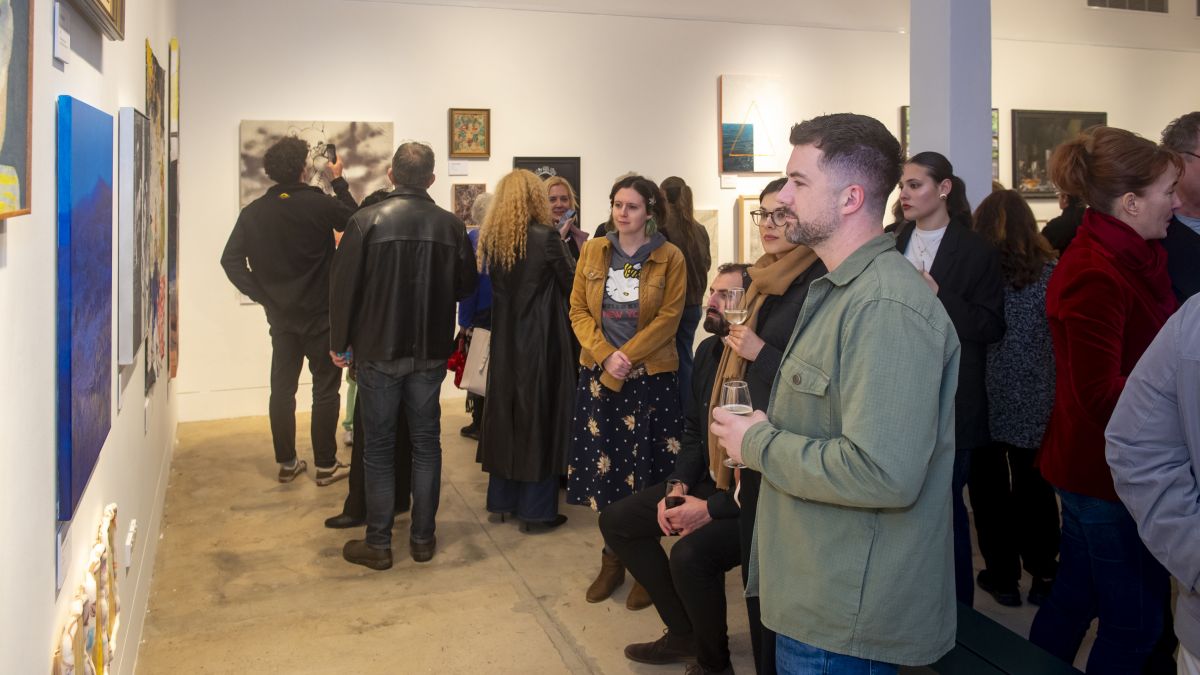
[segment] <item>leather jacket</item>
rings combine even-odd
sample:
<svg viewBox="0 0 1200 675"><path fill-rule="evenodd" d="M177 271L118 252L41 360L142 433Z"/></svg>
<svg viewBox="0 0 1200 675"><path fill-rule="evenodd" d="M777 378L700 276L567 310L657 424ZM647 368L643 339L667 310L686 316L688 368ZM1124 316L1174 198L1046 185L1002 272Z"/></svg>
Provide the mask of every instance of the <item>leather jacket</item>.
<svg viewBox="0 0 1200 675"><path fill-rule="evenodd" d="M471 295L477 284L476 259L461 219L437 206L422 187L397 187L386 199L357 212L350 220L332 263L330 298L330 343L332 351L343 352L352 345L356 361L383 361L405 358L444 360L453 352L456 301Z"/></svg>

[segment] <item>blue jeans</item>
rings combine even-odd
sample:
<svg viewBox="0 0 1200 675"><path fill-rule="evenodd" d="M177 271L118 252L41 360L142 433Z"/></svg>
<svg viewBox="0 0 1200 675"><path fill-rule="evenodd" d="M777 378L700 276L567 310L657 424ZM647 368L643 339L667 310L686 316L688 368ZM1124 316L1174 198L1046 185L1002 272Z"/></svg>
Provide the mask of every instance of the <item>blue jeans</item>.
<svg viewBox="0 0 1200 675"><path fill-rule="evenodd" d="M390 549L395 502L395 446L398 415L405 414L412 443L412 521L410 540L417 543L428 543L434 539L435 519L440 497L441 450L440 441L440 389L447 372L444 365L428 369L414 370L411 358L394 361L365 361L359 363L357 376L359 403L364 431L364 483L366 495L366 544L373 548Z"/></svg>
<svg viewBox="0 0 1200 675"><path fill-rule="evenodd" d="M693 346L696 330L703 316L701 305L690 305L684 307L675 338L675 342L678 355L679 367L677 372L678 380L678 389L680 400L680 411L686 410L691 391L691 386L693 367Z"/></svg>
<svg viewBox="0 0 1200 675"><path fill-rule="evenodd" d="M1164 605L1169 596L1169 578L1164 568L1153 558L1139 538L1135 522L1121 503L1058 490L1062 507L1062 523L1059 567L1050 596L1038 611L1031 628L1030 641L1068 663L1072 663L1093 618L1099 618L1097 636L1088 659L1087 673L1140 673L1163 629Z"/></svg>
<svg viewBox="0 0 1200 675"><path fill-rule="evenodd" d="M899 672L897 665L834 653L798 641L782 634L776 634L776 664L778 673L788 675L894 675Z"/></svg>

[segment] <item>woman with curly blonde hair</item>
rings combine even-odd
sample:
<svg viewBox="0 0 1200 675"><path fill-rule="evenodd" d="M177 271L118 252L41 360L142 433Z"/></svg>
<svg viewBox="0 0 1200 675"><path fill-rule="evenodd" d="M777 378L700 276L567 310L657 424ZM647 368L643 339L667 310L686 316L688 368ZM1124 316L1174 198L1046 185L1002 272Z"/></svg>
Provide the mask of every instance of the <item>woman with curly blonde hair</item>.
<svg viewBox="0 0 1200 675"><path fill-rule="evenodd" d="M492 285L492 330L487 388L480 433L479 457L489 477L486 509L492 513L517 516L525 532L556 527L567 521L557 510L558 477L562 472L569 441L575 380L568 301L575 272L562 240L552 226L546 187L532 172L518 169L501 179L479 235L478 264L490 274Z"/></svg>

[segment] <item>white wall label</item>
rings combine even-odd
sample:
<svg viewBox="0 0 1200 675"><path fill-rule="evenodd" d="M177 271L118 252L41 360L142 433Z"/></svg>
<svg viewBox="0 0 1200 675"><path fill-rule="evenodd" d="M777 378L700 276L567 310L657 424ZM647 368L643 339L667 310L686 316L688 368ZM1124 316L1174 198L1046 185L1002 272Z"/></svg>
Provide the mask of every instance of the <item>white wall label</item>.
<svg viewBox="0 0 1200 675"><path fill-rule="evenodd" d="M62 6L62 2L55 2L54 7L54 15L55 37L53 44L53 57L64 64L69 61L71 46L69 27L69 12L65 11Z"/></svg>
<svg viewBox="0 0 1200 675"><path fill-rule="evenodd" d="M448 175L453 176L465 176L469 175L469 162L462 160L452 160L447 162L448 170Z"/></svg>
<svg viewBox="0 0 1200 675"><path fill-rule="evenodd" d="M737 176L732 174L722 174L720 177L720 189L737 189Z"/></svg>
<svg viewBox="0 0 1200 675"><path fill-rule="evenodd" d="M60 591L65 581L65 577L69 567L70 553L69 522L60 522L57 527L55 553L56 551L56 593Z"/></svg>

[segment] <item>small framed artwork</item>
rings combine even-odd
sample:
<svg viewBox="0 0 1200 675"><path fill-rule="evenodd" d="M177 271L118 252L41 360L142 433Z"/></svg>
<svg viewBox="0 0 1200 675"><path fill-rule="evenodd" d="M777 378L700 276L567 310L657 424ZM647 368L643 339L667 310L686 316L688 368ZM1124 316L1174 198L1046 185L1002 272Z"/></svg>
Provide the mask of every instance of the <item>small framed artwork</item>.
<svg viewBox="0 0 1200 675"><path fill-rule="evenodd" d="M482 224L471 220L471 209L475 199L486 191L486 184L481 183L452 184L453 213L469 227L478 227Z"/></svg>
<svg viewBox="0 0 1200 675"><path fill-rule="evenodd" d="M748 263L753 263L764 254L757 226L754 224L751 212L758 209L760 205L759 197L755 195L744 195L738 197L737 204L737 258L739 262Z"/></svg>
<svg viewBox="0 0 1200 675"><path fill-rule="evenodd" d="M119 41L124 40L125 26L125 0L73 0L73 4L79 9L81 14L85 17L110 40Z"/></svg>
<svg viewBox="0 0 1200 675"><path fill-rule="evenodd" d="M693 209L693 215L697 222L705 229L709 239L709 250L712 263L708 277L710 283L715 277L717 269L722 262L720 255L718 245L719 213L717 209Z"/></svg>
<svg viewBox="0 0 1200 675"><path fill-rule="evenodd" d="M998 108L991 108L991 138L992 148L991 153L992 176L993 180L999 180L999 112ZM900 107L900 135L901 155L906 159L910 157L909 147L911 140L911 127L910 106L905 105Z"/></svg>
<svg viewBox="0 0 1200 675"><path fill-rule="evenodd" d="M1048 175L1048 162L1051 154L1056 147L1090 127L1107 123L1107 114L1103 112L1078 112L1023 110L1012 110L1012 188L1027 197L1055 197L1055 188Z"/></svg>
<svg viewBox="0 0 1200 675"><path fill-rule="evenodd" d="M0 23L0 89L4 96L4 108L0 113L0 220L30 213L30 183L32 179L32 117L33 67L33 0L7 0L1 4L0 17L8 20Z"/></svg>
<svg viewBox="0 0 1200 675"><path fill-rule="evenodd" d="M490 154L492 131L490 121L490 109L460 109L450 108L449 113L449 158L489 158Z"/></svg>

